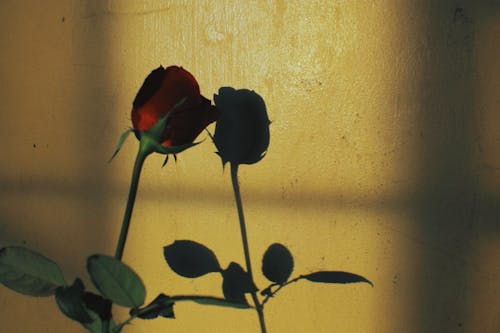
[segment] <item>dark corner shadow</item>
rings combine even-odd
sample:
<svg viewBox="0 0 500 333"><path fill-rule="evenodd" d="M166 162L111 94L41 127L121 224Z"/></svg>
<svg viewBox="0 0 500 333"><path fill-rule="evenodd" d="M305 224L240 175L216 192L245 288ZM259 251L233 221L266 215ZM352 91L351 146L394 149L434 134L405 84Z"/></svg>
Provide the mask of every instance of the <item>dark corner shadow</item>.
<svg viewBox="0 0 500 333"><path fill-rule="evenodd" d="M269 126L270 122L267 114L265 102L261 96L252 90L244 89L235 89L231 87L222 87L214 97L214 101L217 109L220 115L216 125L215 132L213 139L224 165L227 161L234 165L245 164L253 164L259 162L264 156L267 151L270 140Z"/></svg>
<svg viewBox="0 0 500 333"><path fill-rule="evenodd" d="M422 172L420 198L415 207L415 213L419 223L420 231L428 244L437 245L453 255L456 260L449 260L448 256L441 255L429 248L421 253L418 282L419 300L415 302L418 321L415 332L452 332L475 331L469 310L473 307L473 291L468 287L474 283L474 270L468 262L475 257L478 249L488 216L486 212L481 211L482 189L478 187L479 166L476 158L479 148L477 127L475 123L477 116L476 101L473 92L477 72L476 53L476 38L477 26L482 18L477 7L482 7L484 3L476 6L471 3L464 3L461 7L450 1L429 3L422 7L423 13L430 19L425 31L432 55L424 62L422 88L425 93L422 97L422 109L419 115L419 125L421 129L422 145L419 152Z"/></svg>

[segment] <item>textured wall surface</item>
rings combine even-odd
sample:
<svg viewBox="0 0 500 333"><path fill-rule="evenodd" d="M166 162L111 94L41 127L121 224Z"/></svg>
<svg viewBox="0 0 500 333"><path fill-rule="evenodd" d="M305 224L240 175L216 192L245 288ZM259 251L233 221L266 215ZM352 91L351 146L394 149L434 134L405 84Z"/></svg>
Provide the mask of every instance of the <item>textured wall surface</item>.
<svg viewBox="0 0 500 333"><path fill-rule="evenodd" d="M258 269L261 256L270 243L282 242L294 253L296 273L325 269L352 271L368 277L376 285L317 285L301 282L287 288L265 306L269 332L500 332L500 43L500 6L498 1L333 1L225 0L117 1L107 0L53 1L1 0L0 5L0 135L2 156L0 166L0 246L22 244L46 254L61 265L69 282L79 275L90 285L84 266L88 254L114 252L137 143L131 138L111 165L107 161L121 132L129 126L131 102L147 73L159 65L179 64L195 74L204 95L210 97L222 86L253 89L265 99L271 121L271 145L266 157L257 165L241 167L240 175L253 263ZM193 239L214 249L223 267L234 260L244 263L228 171L223 172L213 145L207 140L162 169L160 156L147 159L124 258L142 277L148 288L148 301L160 292L221 295L218 275L192 280L176 276L162 261L162 247L177 239ZM258 332L255 312L182 304L176 307L177 319L136 322L123 332ZM84 332L80 326L60 314L52 298L27 298L0 287L0 332ZM257 268L256 284L267 285ZM117 316L124 319L127 313L118 310Z"/></svg>

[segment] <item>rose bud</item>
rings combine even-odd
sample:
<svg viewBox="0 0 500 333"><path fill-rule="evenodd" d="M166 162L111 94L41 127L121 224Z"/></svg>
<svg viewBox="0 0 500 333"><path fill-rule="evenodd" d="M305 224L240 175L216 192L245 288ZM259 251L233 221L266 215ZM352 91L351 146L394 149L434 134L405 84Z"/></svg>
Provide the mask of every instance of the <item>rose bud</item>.
<svg viewBox="0 0 500 333"><path fill-rule="evenodd" d="M167 123L158 134L157 140L164 146L179 146L191 143L208 125L217 119L218 113L210 101L201 95L199 86L194 76L181 67L173 66L165 68L161 66L148 75L136 96L133 102L133 108L131 113L134 132L140 139L140 133L148 131L163 118L168 115Z"/></svg>
<svg viewBox="0 0 500 333"><path fill-rule="evenodd" d="M269 129L270 122L267 115L265 103L261 96L254 92L246 89L236 90L230 87L224 87L219 89L218 95L214 95L214 102L220 114L216 124L213 140L218 150L217 154L221 157L223 164L229 162L234 165L245 164L252 164L261 160L264 156L267 150L270 138Z"/></svg>

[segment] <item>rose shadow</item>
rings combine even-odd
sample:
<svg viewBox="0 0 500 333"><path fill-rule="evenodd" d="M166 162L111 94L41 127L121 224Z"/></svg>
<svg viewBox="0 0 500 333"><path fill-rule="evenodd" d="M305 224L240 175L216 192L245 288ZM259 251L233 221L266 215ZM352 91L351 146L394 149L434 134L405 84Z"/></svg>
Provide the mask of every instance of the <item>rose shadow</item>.
<svg viewBox="0 0 500 333"><path fill-rule="evenodd" d="M222 87L214 98L214 102L218 111L220 114L216 124L215 133L213 139L218 151L224 165L230 161L232 165L247 164L254 164L261 160L264 156L269 145L270 139L269 126L270 122L268 117L264 100L260 95L253 91L246 89L235 89L231 87Z"/></svg>

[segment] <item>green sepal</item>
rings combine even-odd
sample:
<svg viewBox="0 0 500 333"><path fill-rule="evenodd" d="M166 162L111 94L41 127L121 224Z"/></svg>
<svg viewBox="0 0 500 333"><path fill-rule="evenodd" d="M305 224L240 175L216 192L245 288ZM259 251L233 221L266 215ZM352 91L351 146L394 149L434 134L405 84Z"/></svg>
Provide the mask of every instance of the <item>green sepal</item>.
<svg viewBox="0 0 500 333"><path fill-rule="evenodd" d="M187 149L197 145L201 143L202 141L199 142L194 142L176 146L164 146L160 143L156 142L150 142L152 143L154 152L167 155L169 154L173 154L174 156L179 153Z"/></svg>
<svg viewBox="0 0 500 333"><path fill-rule="evenodd" d="M169 155L167 154L165 157L165 159L163 163L162 164L162 168L166 165L169 159Z"/></svg>
<svg viewBox="0 0 500 333"><path fill-rule="evenodd" d="M186 98L183 98L168 111L166 115L159 119L158 120L146 133L153 138L157 142L161 141L163 135L165 131L172 116L177 110L186 100Z"/></svg>
<svg viewBox="0 0 500 333"><path fill-rule="evenodd" d="M166 165L169 159L169 155L167 154L163 163L162 164L162 168ZM174 158L174 161L177 162L177 156L176 154L172 154Z"/></svg>
<svg viewBox="0 0 500 333"><path fill-rule="evenodd" d="M163 146L160 142L156 141L154 137L150 136L148 132L140 132L140 151L142 155L146 156L154 152L165 155L169 155L170 154L174 155L174 159L177 160L175 155L187 149L199 144L204 141L189 143L185 144L176 146ZM163 166L167 163L168 159L166 159L162 166Z"/></svg>
<svg viewBox="0 0 500 333"><path fill-rule="evenodd" d="M131 129L127 129L120 137L113 153L111 157L108 162L111 162L120 150L123 144L128 137L129 134L135 130Z"/></svg>

